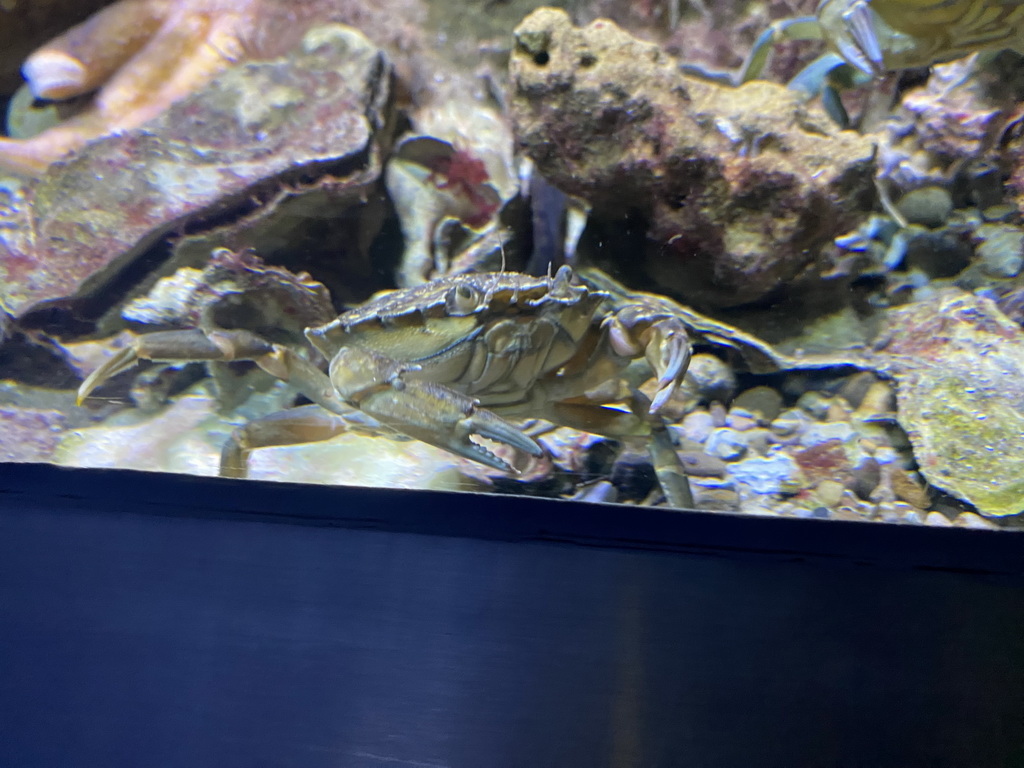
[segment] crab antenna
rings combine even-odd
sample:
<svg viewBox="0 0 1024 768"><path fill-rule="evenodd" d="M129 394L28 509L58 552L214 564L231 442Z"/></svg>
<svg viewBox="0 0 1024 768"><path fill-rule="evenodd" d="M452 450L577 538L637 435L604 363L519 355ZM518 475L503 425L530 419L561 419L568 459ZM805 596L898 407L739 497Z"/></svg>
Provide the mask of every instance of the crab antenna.
<svg viewBox="0 0 1024 768"><path fill-rule="evenodd" d="M495 235L499 244L499 249L501 256L500 272L496 274L501 275L505 273L506 265L506 256L500 229L495 229ZM488 289L485 294L485 301L489 302L497 287L497 276L493 276L491 280Z"/></svg>
<svg viewBox="0 0 1024 768"><path fill-rule="evenodd" d="M501 261L500 274L504 274L506 270L506 254L504 250L503 238L499 227L496 231L496 236L498 240L501 257Z"/></svg>

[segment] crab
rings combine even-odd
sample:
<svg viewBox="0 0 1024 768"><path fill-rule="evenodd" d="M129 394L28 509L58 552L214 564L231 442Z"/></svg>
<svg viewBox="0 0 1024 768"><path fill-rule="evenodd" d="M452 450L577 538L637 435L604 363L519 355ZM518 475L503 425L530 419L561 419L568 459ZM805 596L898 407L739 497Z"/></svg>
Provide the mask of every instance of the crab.
<svg viewBox="0 0 1024 768"><path fill-rule="evenodd" d="M820 0L813 15L780 20L772 24L759 36L738 75L734 76L708 73L696 66L688 65L684 69L692 74L738 85L760 77L773 45L784 40L823 40L830 50L802 70L790 83L790 87L811 97L819 94L827 111L836 122L845 127L849 120L838 93L839 89L866 84L887 72L942 63L980 51L1013 50L1024 54L1024 0Z"/></svg>
<svg viewBox="0 0 1024 768"><path fill-rule="evenodd" d="M690 360L690 340L682 319L655 305L641 302L612 309L607 292L576 283L571 267L562 266L554 276L536 277L510 272L451 275L415 287L388 292L319 326L306 328L305 337L327 362L327 372L300 352L240 329L205 328L156 332L140 336L85 378L78 392L79 404L101 383L142 360L169 361L252 361L270 374L293 385L312 402L244 425L235 431L222 451L221 475L244 477L249 453L258 447L322 441L346 430L353 409L398 432L499 470L515 473L513 466L473 438L487 438L534 458L545 454L539 444L507 418L538 419L616 438L647 437L657 475L670 506L693 507L689 484L659 413L679 386ZM646 365L658 382L651 400L627 386L624 374L632 364Z"/></svg>

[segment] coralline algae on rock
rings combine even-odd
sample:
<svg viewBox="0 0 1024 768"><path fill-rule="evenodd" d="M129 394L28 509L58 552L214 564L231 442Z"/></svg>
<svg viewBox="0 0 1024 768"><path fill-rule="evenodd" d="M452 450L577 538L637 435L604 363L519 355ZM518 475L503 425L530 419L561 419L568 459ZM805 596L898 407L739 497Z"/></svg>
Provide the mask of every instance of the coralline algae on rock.
<svg viewBox="0 0 1024 768"><path fill-rule="evenodd" d="M1024 330L1004 316L990 300L952 289L938 294L935 299L890 311L889 333L878 355L897 379L898 420L910 438L921 473L932 485L973 504L985 516L1006 516L1024 512Z"/></svg>

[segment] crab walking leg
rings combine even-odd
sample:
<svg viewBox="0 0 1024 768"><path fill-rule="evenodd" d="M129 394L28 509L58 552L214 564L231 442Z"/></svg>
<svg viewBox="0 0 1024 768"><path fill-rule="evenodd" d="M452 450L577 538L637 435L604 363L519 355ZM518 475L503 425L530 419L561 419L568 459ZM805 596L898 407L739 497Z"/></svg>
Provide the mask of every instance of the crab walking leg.
<svg viewBox="0 0 1024 768"><path fill-rule="evenodd" d="M674 508L691 510L696 508L688 476L664 423L658 418L658 425L652 425L651 434L648 444L648 450L657 479L665 496L667 505Z"/></svg>
<svg viewBox="0 0 1024 768"><path fill-rule="evenodd" d="M644 438L654 471L665 497L667 505L674 508L695 509L693 496L685 466L676 450L663 419L655 413L651 413L651 402L639 392L634 392L630 404L630 412L588 403L550 403L540 412L545 419L555 424L616 439Z"/></svg>
<svg viewBox="0 0 1024 768"><path fill-rule="evenodd" d="M759 78L765 69L769 54L778 43L786 41L823 40L824 33L816 16L805 16L776 21L768 26L756 40L736 79L737 86Z"/></svg>
<svg viewBox="0 0 1024 768"><path fill-rule="evenodd" d="M250 332L242 330L221 330L205 332L198 329L158 332L137 337L130 346L120 351L98 368L84 380L78 391L78 404L82 403L96 387L112 377L131 368L139 360L174 362L209 361L252 361L272 375L291 384L300 392L314 402L333 413L344 415L352 410L335 393L329 379L317 366L288 349L269 342Z"/></svg>
<svg viewBox="0 0 1024 768"><path fill-rule="evenodd" d="M759 78L765 69L770 54L775 45L785 41L821 40L824 36L817 16L803 16L775 21L762 32L754 43L746 60L738 72L725 72L708 70L700 65L685 63L679 67L684 73L719 85L736 87Z"/></svg>
<svg viewBox="0 0 1024 768"><path fill-rule="evenodd" d="M676 450L664 420L657 412L656 408L646 396L638 390L633 390L629 405L634 414L646 421L651 435L647 442L648 452L652 460L652 465L669 507L687 509L695 509L694 499L686 470ZM685 364L678 377L685 373Z"/></svg>
<svg viewBox="0 0 1024 768"><path fill-rule="evenodd" d="M221 452L220 475L224 477L245 478L248 474L248 460L252 451L265 447L294 445L325 441L350 430L351 424L340 415L326 411L320 405L310 404L272 414L248 423L235 429Z"/></svg>
<svg viewBox="0 0 1024 768"><path fill-rule="evenodd" d="M346 347L339 351L330 364L330 378L336 391L351 406L406 435L499 470L517 472L509 464L469 438L472 434L500 442L535 457L543 456L543 449L533 440L516 427L480 405L478 401L443 385L404 376L419 370L419 366L398 362L377 353L356 347Z"/></svg>

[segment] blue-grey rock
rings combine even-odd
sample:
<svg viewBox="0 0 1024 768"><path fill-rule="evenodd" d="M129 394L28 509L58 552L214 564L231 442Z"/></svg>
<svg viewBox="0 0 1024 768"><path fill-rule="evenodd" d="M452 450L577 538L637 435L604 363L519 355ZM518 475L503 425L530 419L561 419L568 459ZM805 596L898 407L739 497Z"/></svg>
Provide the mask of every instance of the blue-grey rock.
<svg viewBox="0 0 1024 768"><path fill-rule="evenodd" d="M793 493L798 491L806 484L800 467L793 458L779 451L769 456L749 458L730 465L729 472L734 479L747 485L757 494Z"/></svg>
<svg viewBox="0 0 1024 768"><path fill-rule="evenodd" d="M728 427L715 429L709 436L705 444L705 453L729 461L740 458L747 450L746 441L741 433Z"/></svg>

